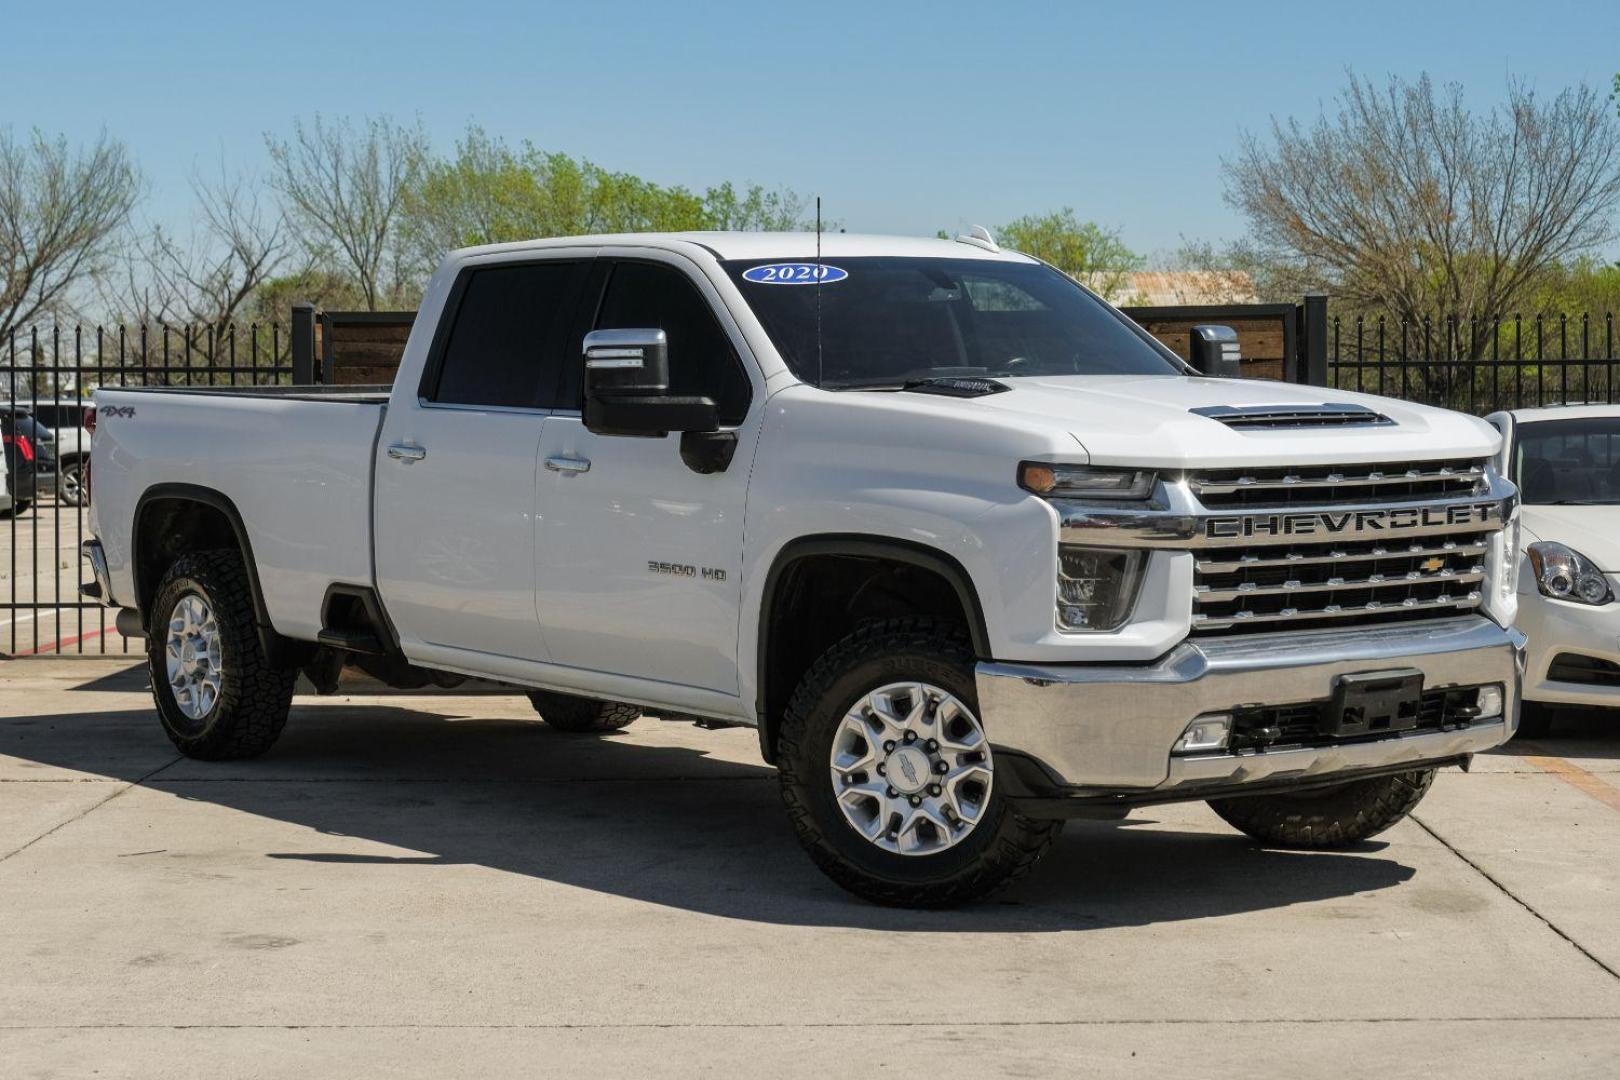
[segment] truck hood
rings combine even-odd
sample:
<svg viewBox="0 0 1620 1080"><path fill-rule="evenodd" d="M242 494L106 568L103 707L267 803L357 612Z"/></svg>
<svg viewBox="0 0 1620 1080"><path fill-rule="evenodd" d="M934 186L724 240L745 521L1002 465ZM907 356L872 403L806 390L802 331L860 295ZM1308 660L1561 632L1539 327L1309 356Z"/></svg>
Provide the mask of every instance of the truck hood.
<svg viewBox="0 0 1620 1080"><path fill-rule="evenodd" d="M995 410L1020 418L1018 422L1045 429L1058 424L1078 440L1091 463L1166 468L1198 466L1303 465L1485 457L1495 453L1501 437L1488 423L1469 415L1375 396L1270 381L1171 376L1079 376L1002 378L1011 391L953 402L963 408ZM1340 427L1235 428L1190 410L1218 406L1306 406L1328 403L1362 405L1390 419L1394 423Z"/></svg>
<svg viewBox="0 0 1620 1080"><path fill-rule="evenodd" d="M1521 524L1528 535L1526 539L1562 543L1584 555L1606 573L1620 573L1620 506L1576 506L1524 505L1521 510Z"/></svg>

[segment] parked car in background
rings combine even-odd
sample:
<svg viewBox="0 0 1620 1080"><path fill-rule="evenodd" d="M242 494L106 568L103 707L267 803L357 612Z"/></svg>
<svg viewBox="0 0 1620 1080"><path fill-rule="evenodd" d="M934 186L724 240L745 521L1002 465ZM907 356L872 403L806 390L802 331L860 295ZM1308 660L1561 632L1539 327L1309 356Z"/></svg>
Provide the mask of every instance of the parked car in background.
<svg viewBox="0 0 1620 1080"><path fill-rule="evenodd" d="M11 404L0 406L0 436L7 468L6 476L7 490L12 502L9 512L20 515L30 507L40 492L50 490L56 482L56 458L54 440L50 432L39 424L26 406Z"/></svg>
<svg viewBox="0 0 1620 1080"><path fill-rule="evenodd" d="M54 440L57 465L57 499L60 504L77 507L85 504L82 470L89 461L91 438L89 429L85 425L85 414L93 408L89 400L60 399L31 403L35 421L50 432Z"/></svg>
<svg viewBox="0 0 1620 1080"><path fill-rule="evenodd" d="M1524 690L1527 707L1519 731L1532 737L1546 734L1559 706L1620 706L1620 498L1620 405L1546 407L1499 412L1487 418L1505 435L1499 469L1519 485L1525 562L1519 580L1519 627L1529 638Z"/></svg>
<svg viewBox="0 0 1620 1080"><path fill-rule="evenodd" d="M13 498L9 490L10 486L9 477L10 473L5 454L0 454L0 515L10 515L13 508Z"/></svg>

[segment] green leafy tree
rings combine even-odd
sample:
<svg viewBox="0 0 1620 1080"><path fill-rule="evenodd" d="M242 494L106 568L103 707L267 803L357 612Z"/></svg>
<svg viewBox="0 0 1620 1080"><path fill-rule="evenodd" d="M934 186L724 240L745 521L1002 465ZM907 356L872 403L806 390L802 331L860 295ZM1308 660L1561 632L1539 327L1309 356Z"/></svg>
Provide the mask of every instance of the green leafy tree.
<svg viewBox="0 0 1620 1080"><path fill-rule="evenodd" d="M668 186L625 172L615 172L566 153L547 151L525 142L515 148L475 126L470 126L450 157L429 161L405 196L402 231L418 273L430 270L448 249L550 236L642 231L791 229L802 225L804 199L788 189L771 190L755 185L740 190L728 181L698 195L683 186Z"/></svg>
<svg viewBox="0 0 1620 1080"><path fill-rule="evenodd" d="M1044 260L1110 300L1123 299L1128 291L1131 272L1142 268L1143 258L1126 246L1118 233L1091 222L1081 222L1072 208L1065 207L1058 211L1021 217L1001 227L997 233L1001 245Z"/></svg>

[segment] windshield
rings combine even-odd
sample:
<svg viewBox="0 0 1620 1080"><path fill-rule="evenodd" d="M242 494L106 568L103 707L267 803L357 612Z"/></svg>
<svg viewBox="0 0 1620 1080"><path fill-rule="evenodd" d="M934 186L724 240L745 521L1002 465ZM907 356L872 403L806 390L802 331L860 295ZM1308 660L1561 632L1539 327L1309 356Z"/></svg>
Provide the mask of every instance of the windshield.
<svg viewBox="0 0 1620 1080"><path fill-rule="evenodd" d="M1531 505L1620 505L1620 415L1522 423L1516 429L1512 479L1520 486L1523 503Z"/></svg>
<svg viewBox="0 0 1620 1080"><path fill-rule="evenodd" d="M1120 316L1062 274L1044 265L973 259L862 257L807 262L729 261L723 263L790 368L801 380L831 389L901 386L910 381L963 376L1045 376L1087 374L1181 374L1181 370ZM817 348L818 296L821 343Z"/></svg>

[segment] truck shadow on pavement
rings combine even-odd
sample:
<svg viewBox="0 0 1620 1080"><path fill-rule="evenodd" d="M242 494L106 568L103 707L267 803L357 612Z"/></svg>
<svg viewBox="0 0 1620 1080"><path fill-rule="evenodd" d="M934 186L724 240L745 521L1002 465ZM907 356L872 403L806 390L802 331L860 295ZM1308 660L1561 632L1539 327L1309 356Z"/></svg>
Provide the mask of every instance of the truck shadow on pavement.
<svg viewBox="0 0 1620 1080"><path fill-rule="evenodd" d="M1407 881L1414 873L1377 840L1352 853L1293 853L1262 850L1236 834L1151 828L1153 811L1141 811L1123 823L1074 822L1036 873L996 900L954 912L887 910L849 897L823 877L799 848L782 810L772 769L742 761L754 751L752 730L706 731L644 719L613 738L562 735L535 721L520 697L498 717L456 717L453 697L444 700L448 714L420 711L418 698L395 705L299 702L278 746L254 762L210 763L177 759L149 709L0 719L0 754L19 768L52 767L140 782L145 788L315 830L331 842L303 838L294 846L266 845L264 859L312 864L312 869L334 864L375 868L377 889L396 888L390 867L473 865L719 917L778 924L911 931L1042 932L1174 922L1271 909L1386 889ZM143 829L144 843L163 848L163 838Z"/></svg>

